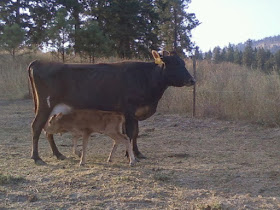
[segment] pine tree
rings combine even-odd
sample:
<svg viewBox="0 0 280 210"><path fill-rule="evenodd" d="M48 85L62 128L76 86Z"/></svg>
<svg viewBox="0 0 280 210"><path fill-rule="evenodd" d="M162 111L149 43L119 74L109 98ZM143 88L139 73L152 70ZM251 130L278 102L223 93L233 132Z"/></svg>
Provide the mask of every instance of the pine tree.
<svg viewBox="0 0 280 210"><path fill-rule="evenodd" d="M256 57L257 63L257 68L263 70L264 70L264 66L266 58L266 53L264 49L265 48L258 48Z"/></svg>
<svg viewBox="0 0 280 210"><path fill-rule="evenodd" d="M268 72L272 71L274 66L275 66L275 60L274 55L269 51L265 51L267 52L266 55L266 60L264 66L265 71Z"/></svg>
<svg viewBox="0 0 280 210"><path fill-rule="evenodd" d="M194 48L194 44L190 40L191 36L191 32L194 28L200 24L196 17L194 13L187 13L186 11L191 0L157 0L156 2L161 21L160 26L160 38L163 42L163 47L168 50L174 50L178 53L184 55L184 51L189 51Z"/></svg>
<svg viewBox="0 0 280 210"><path fill-rule="evenodd" d="M25 11L28 9L30 1L32 0L12 0L14 1L8 0L1 0L0 3L0 16L1 22L4 22L6 26L7 25L11 25L16 24L21 28L24 29L25 27L29 27L30 25L29 17L27 12Z"/></svg>
<svg viewBox="0 0 280 210"><path fill-rule="evenodd" d="M19 25L15 23L16 24L10 25L8 25L4 27L3 34L1 35L0 42L0 46L3 50L8 51L15 59L16 52L22 48L24 39L25 31L22 29L21 29Z"/></svg>
<svg viewBox="0 0 280 210"><path fill-rule="evenodd" d="M223 48L220 55L220 62L223 62L227 60L226 55L226 50L227 52L226 48Z"/></svg>
<svg viewBox="0 0 280 210"><path fill-rule="evenodd" d="M235 47L234 54L234 63L237 64L241 65L242 63L242 61L243 53L236 48Z"/></svg>
<svg viewBox="0 0 280 210"><path fill-rule="evenodd" d="M85 13L84 12L84 8L82 2L82 0L58 0L57 3L60 7L60 5L64 7L72 18L72 22L71 23L73 26L73 30L71 35L70 36L71 40L73 43L73 47L75 51L76 52L80 52L80 44L82 37L79 36L79 31L81 27L82 22L84 22L81 19L81 14Z"/></svg>
<svg viewBox="0 0 280 210"><path fill-rule="evenodd" d="M109 1L111 2L103 1L98 1L99 3L98 7L99 11L98 18L99 23L105 34L108 34L109 38L113 41L115 45L115 49L119 57L124 58L131 58L133 54L133 49L134 43L138 36L138 25L140 17L138 12L139 12L141 7L139 0L117 0L115 1ZM101 7L103 3L104 7Z"/></svg>
<svg viewBox="0 0 280 210"><path fill-rule="evenodd" d="M212 52L210 49L207 53L206 51L204 58L207 60L211 61L212 59Z"/></svg>
<svg viewBox="0 0 280 210"><path fill-rule="evenodd" d="M84 38L80 40L79 47L80 51L84 53L89 59L91 63L94 63L95 57L98 56L103 56L110 55L112 42L110 41L108 37L104 35L102 31L100 29L96 21L92 20L86 23L79 31L78 35Z"/></svg>
<svg viewBox="0 0 280 210"><path fill-rule="evenodd" d="M278 72L280 72L280 50L278 50L275 54L275 67Z"/></svg>
<svg viewBox="0 0 280 210"><path fill-rule="evenodd" d="M234 49L232 44L229 44L227 48L226 55L226 61L233 63L234 61Z"/></svg>
<svg viewBox="0 0 280 210"><path fill-rule="evenodd" d="M252 44L252 40L249 39L246 43L245 49L243 53L243 56L242 61L243 65L251 68L254 60L254 57Z"/></svg>
<svg viewBox="0 0 280 210"><path fill-rule="evenodd" d="M68 14L66 9L62 7L62 8L58 9L58 10L54 19L51 24L50 28L49 29L48 35L50 39L47 43L49 47L53 48L56 50L54 52L60 60L60 55L63 62L65 62L66 54L70 54L69 53L71 49L70 35L72 34L73 30L72 26L73 20L69 14Z"/></svg>
<svg viewBox="0 0 280 210"><path fill-rule="evenodd" d="M221 49L218 45L218 47L215 47L213 51L213 60L216 64L217 63L221 62Z"/></svg>
<svg viewBox="0 0 280 210"><path fill-rule="evenodd" d="M36 0L38 1L34 1L30 2L29 6L30 20L32 24L29 31L28 30L29 44L31 45L35 48L33 49L41 48L43 47L43 43L45 43L49 40L48 33L49 28L51 25L52 20L55 16L56 10L55 0Z"/></svg>
<svg viewBox="0 0 280 210"><path fill-rule="evenodd" d="M11 55L15 56L16 51L18 51L17 47L22 47L22 45L27 37L25 35L26 31L25 29L29 27L30 27L30 22L29 17L26 11L28 9L28 5L30 1L31 0L13 0L15 1L7 0L1 0L0 3L0 27L1 41L2 49L8 51Z"/></svg>

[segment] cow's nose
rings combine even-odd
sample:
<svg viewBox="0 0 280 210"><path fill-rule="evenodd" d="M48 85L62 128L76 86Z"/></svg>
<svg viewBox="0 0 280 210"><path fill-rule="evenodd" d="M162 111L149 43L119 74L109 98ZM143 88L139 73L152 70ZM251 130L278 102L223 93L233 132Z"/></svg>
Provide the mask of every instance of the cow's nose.
<svg viewBox="0 0 280 210"><path fill-rule="evenodd" d="M194 85L196 82L197 81L193 78L192 77L189 81L190 85Z"/></svg>

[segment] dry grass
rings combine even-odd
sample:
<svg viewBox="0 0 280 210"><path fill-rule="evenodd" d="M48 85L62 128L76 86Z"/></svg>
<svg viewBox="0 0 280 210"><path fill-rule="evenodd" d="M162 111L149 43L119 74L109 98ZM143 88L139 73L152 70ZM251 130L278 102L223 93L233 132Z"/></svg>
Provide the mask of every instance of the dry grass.
<svg viewBox="0 0 280 210"><path fill-rule="evenodd" d="M26 95L28 94L28 81L27 72L26 70L29 63L32 59L31 57L29 58L16 58L14 61L10 56L4 55L0 55L0 98L12 98L10 99L18 98L22 98Z"/></svg>
<svg viewBox="0 0 280 210"><path fill-rule="evenodd" d="M198 62L197 69L197 117L215 117L219 119L236 120L243 120L276 126L280 125L280 78L278 73L274 72L266 74L258 70L252 70L236 65L228 63L217 64L213 64L206 61ZM0 55L0 98L7 99L14 99L23 98L28 95L28 89L27 66L32 60L40 58L52 60L51 55L42 55L25 56L17 57L15 61L7 56ZM168 88L159 104L158 111L165 113L191 113L192 109L192 88L177 88L172 87ZM101 58L96 62L115 62L121 60L114 58ZM188 59L187 64L188 69L192 72L192 62ZM77 57L74 62L81 62Z"/></svg>
<svg viewBox="0 0 280 210"><path fill-rule="evenodd" d="M246 120L246 121L279 126L280 122L280 111L279 107L280 103L280 78L278 73L274 72L267 74L258 70L253 70L233 64L227 63L217 64L213 64L206 61L202 61L197 63L197 104L196 108L198 117L215 117L219 119L236 120ZM192 108L192 88L169 88L166 92L160 105L159 109L165 112L176 113L180 113L191 112ZM188 60L187 65L192 72L192 62Z"/></svg>
<svg viewBox="0 0 280 210"><path fill-rule="evenodd" d="M102 135L95 135L90 138L87 159L85 167L78 167L79 158L72 154L71 135L55 136L55 140L60 151L69 158L61 161L52 156L51 150L46 138L42 134L39 143L40 156L47 162L48 166L36 166L30 157L31 147L31 140L30 123L34 117L32 100L1 100L0 133L0 209L118 209L186 209L190 210L227 209L233 210L242 209L259 209L268 210L280 208L280 170L279 163L280 155L279 128L265 128L261 126L243 123L229 122L210 119L191 119L181 115L155 115L147 120L140 122L140 137L138 141L139 148L149 159L139 161L134 167L129 167L127 160L124 156L124 146L120 146L112 163L106 162L112 143L111 139Z"/></svg>

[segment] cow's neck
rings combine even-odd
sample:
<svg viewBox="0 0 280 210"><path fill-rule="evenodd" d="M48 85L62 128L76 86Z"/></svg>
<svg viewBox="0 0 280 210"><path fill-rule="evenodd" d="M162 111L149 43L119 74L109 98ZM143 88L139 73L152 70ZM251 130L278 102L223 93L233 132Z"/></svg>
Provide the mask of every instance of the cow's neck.
<svg viewBox="0 0 280 210"><path fill-rule="evenodd" d="M157 104L159 100L160 100L168 86L164 73L163 69L159 67L156 67L157 75L158 78L154 81L152 82L153 86L152 87L152 91L151 91L153 95L154 103L156 103Z"/></svg>

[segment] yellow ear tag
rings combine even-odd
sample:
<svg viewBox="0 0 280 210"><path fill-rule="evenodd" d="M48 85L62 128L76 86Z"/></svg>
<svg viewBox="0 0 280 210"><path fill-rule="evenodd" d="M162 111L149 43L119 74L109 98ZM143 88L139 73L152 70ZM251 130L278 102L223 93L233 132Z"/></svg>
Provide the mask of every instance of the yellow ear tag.
<svg viewBox="0 0 280 210"><path fill-rule="evenodd" d="M164 63L161 58L156 58L155 61L156 64L160 65L164 64Z"/></svg>
<svg viewBox="0 0 280 210"><path fill-rule="evenodd" d="M154 50L152 50L152 54L155 60L155 64L161 65L164 64L164 63L160 57L160 55Z"/></svg>

